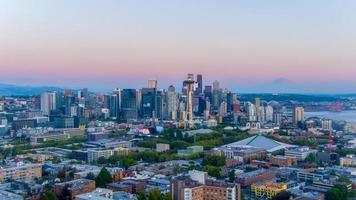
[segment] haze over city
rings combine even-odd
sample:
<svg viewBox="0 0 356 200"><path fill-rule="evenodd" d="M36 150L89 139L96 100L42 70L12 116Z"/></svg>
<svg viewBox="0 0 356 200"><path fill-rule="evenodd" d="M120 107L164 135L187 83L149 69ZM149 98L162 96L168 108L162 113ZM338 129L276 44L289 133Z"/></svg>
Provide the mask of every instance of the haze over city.
<svg viewBox="0 0 356 200"><path fill-rule="evenodd" d="M55 3L43 0L27 0L2 1L0 9L0 83L35 86L55 86L76 88L87 87L97 91L108 91L115 87L127 87L138 88L146 84L147 79L153 78L159 80L159 87L168 87L171 83L178 86L187 73L202 73L206 81L211 83L215 80L221 81L223 87L228 87L239 92L342 93L356 92L355 76L356 72L356 12L356 2L352 0L336 1L308 0L292 1L277 0L273 1L161 1L59 1Z"/></svg>

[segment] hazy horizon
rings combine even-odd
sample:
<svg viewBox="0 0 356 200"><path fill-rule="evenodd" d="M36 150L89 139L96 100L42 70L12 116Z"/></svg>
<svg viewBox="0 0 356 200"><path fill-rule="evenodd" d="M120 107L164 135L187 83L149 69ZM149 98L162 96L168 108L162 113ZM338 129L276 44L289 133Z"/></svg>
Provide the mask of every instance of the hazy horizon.
<svg viewBox="0 0 356 200"><path fill-rule="evenodd" d="M97 90L109 90L116 87L125 88L138 88L146 86L147 79L157 79L162 89L171 84L179 87L187 73L203 74L205 83L211 83L218 79L223 87L238 92L339 93L356 93L356 25L356 1L351 0L339 1L306 0L294 1L277 0L273 1L254 0L250 1L165 1L161 0L145 1L72 1L66 0L55 2L40 0L13 0L3 2L0 8L0 83L39 86L54 86L74 88L88 87ZM280 82L274 80L289 80Z"/></svg>

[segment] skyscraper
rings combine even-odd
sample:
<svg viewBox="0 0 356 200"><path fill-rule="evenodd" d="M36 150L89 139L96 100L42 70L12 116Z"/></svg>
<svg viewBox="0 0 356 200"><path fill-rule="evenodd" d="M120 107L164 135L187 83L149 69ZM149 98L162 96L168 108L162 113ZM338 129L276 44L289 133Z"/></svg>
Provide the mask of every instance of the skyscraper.
<svg viewBox="0 0 356 200"><path fill-rule="evenodd" d="M148 81L148 88L153 88L157 89L157 80L153 79L149 80Z"/></svg>
<svg viewBox="0 0 356 200"><path fill-rule="evenodd" d="M49 115L51 111L56 109L56 93L54 92L46 92L41 95L41 110L45 115Z"/></svg>
<svg viewBox="0 0 356 200"><path fill-rule="evenodd" d="M266 121L268 122L272 122L273 120L273 114L274 110L273 112L273 107L269 105L265 107Z"/></svg>
<svg viewBox="0 0 356 200"><path fill-rule="evenodd" d="M143 88L141 92L141 117L146 118L151 118L154 116L155 104L155 97L156 89L154 88Z"/></svg>
<svg viewBox="0 0 356 200"><path fill-rule="evenodd" d="M119 95L115 94L113 94L110 96L109 105L110 117L118 117L119 107L118 108L119 104Z"/></svg>
<svg viewBox="0 0 356 200"><path fill-rule="evenodd" d="M293 122L295 125L299 125L301 121L302 122L304 119L304 108L302 107L295 107L293 110Z"/></svg>
<svg viewBox="0 0 356 200"><path fill-rule="evenodd" d="M121 98L122 102L121 107L121 111L122 117L124 120L137 119L138 115L137 107L136 102L137 104L136 93L136 89L123 89L121 93Z"/></svg>
<svg viewBox="0 0 356 200"><path fill-rule="evenodd" d="M260 107L261 105L261 99L257 97L255 99L255 105L256 107Z"/></svg>
<svg viewBox="0 0 356 200"><path fill-rule="evenodd" d="M174 120L178 119L177 118L177 94L173 85L171 85L168 87L167 96L167 110L169 119Z"/></svg>
<svg viewBox="0 0 356 200"><path fill-rule="evenodd" d="M203 78L201 74L198 74L197 77L197 82L198 86L196 90L198 92L195 92L199 95L201 95L203 92Z"/></svg>

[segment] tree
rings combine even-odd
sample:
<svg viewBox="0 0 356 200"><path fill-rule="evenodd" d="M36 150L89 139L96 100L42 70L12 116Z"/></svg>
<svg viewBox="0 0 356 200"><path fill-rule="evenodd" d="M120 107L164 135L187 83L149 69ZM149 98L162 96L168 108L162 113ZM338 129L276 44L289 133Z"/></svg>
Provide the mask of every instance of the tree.
<svg viewBox="0 0 356 200"><path fill-rule="evenodd" d="M231 182L235 182L236 177L235 170L231 170L233 171L230 171L229 176L229 181Z"/></svg>
<svg viewBox="0 0 356 200"><path fill-rule="evenodd" d="M220 178L221 177L220 173L220 169L221 168L217 167L206 165L205 167L204 165L203 171L208 172L209 175L216 178Z"/></svg>
<svg viewBox="0 0 356 200"><path fill-rule="evenodd" d="M157 189L154 189L150 190L148 197L149 200L160 200L161 198L161 192Z"/></svg>
<svg viewBox="0 0 356 200"><path fill-rule="evenodd" d="M106 188L104 187L108 186L106 185L113 182L113 179L109 171L104 167L103 167L98 175L95 180L97 188L98 187Z"/></svg>
<svg viewBox="0 0 356 200"><path fill-rule="evenodd" d="M287 191L284 191L280 192L276 195L274 199L277 200L289 200L291 196L290 193L287 192Z"/></svg>
<svg viewBox="0 0 356 200"><path fill-rule="evenodd" d="M316 162L316 158L315 154L310 154L306 157L305 161L309 163L315 163Z"/></svg>
<svg viewBox="0 0 356 200"><path fill-rule="evenodd" d="M57 200L58 199L55 193L53 192L47 192L46 195L48 198L48 200Z"/></svg>
<svg viewBox="0 0 356 200"><path fill-rule="evenodd" d="M344 200L348 198L349 192L346 186L344 185L335 185L334 187L329 190L326 194L325 199L328 200Z"/></svg>
<svg viewBox="0 0 356 200"><path fill-rule="evenodd" d="M203 166L208 165L214 166L216 167L220 167L225 165L226 163L226 158L225 156L211 155L206 155L203 159L202 164Z"/></svg>
<svg viewBox="0 0 356 200"><path fill-rule="evenodd" d="M137 196L138 200L147 200L147 198L145 194L146 193L140 192L138 192Z"/></svg>
<svg viewBox="0 0 356 200"><path fill-rule="evenodd" d="M89 172L86 177L86 179L92 180L96 180L94 179L96 178L93 172Z"/></svg>

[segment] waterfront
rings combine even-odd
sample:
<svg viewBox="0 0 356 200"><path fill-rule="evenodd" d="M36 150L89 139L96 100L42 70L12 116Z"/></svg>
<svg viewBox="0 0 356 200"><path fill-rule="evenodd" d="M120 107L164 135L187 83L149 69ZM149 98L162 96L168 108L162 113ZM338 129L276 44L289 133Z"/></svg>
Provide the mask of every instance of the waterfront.
<svg viewBox="0 0 356 200"><path fill-rule="evenodd" d="M349 111L335 112L326 111L316 112L305 112L305 118L314 117L324 118L328 118L334 120L340 121L342 120L350 122L356 123L356 110L347 110Z"/></svg>

